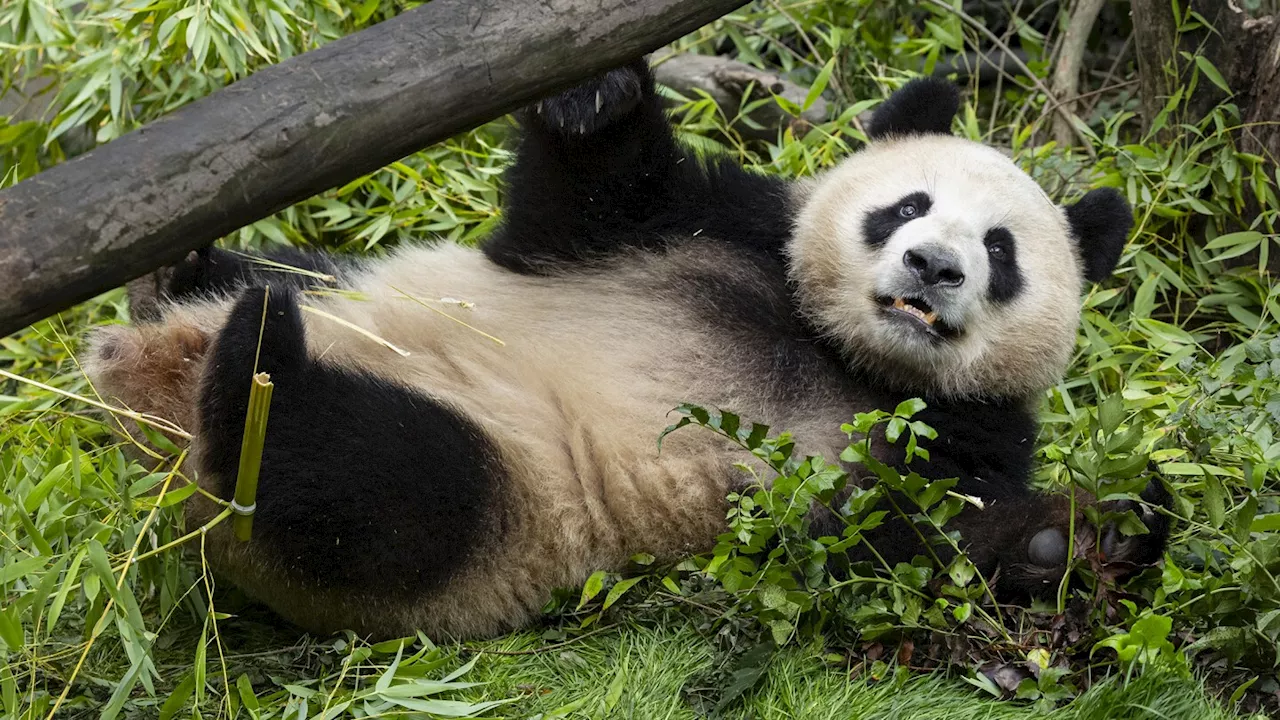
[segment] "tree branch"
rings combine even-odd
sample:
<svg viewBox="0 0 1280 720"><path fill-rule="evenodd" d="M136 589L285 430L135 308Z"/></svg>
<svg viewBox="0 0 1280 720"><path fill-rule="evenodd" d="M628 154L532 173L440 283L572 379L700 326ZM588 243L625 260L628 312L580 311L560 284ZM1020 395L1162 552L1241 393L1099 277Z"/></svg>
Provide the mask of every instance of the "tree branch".
<svg viewBox="0 0 1280 720"><path fill-rule="evenodd" d="M0 336L182 258L186 253L276 211L664 45L744 4L743 0L438 0L256 73L147 126L0 192Z"/></svg>
<svg viewBox="0 0 1280 720"><path fill-rule="evenodd" d="M1070 116L1075 114L1075 102L1070 99L1078 95L1079 80L1082 62L1088 39L1105 0L1078 0L1069 20L1062 42L1061 49L1051 82L1055 97ZM1070 122L1060 113L1053 120L1053 134L1058 144L1065 147L1070 145L1076 134Z"/></svg>

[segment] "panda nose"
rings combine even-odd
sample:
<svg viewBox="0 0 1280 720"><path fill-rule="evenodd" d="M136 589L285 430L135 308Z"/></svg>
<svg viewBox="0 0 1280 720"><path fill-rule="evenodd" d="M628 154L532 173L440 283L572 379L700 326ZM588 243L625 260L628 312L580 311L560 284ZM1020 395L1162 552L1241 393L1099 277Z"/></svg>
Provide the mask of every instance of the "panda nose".
<svg viewBox="0 0 1280 720"><path fill-rule="evenodd" d="M948 249L937 245L921 245L906 251L903 257L903 263L923 284L930 286L956 287L961 285L965 278L959 258L955 253Z"/></svg>

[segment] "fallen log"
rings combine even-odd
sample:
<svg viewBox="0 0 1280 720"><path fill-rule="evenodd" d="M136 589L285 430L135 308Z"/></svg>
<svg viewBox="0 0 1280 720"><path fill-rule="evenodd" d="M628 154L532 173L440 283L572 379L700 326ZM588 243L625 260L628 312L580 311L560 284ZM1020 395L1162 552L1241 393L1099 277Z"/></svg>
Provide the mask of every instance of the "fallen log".
<svg viewBox="0 0 1280 720"><path fill-rule="evenodd" d="M779 73L763 71L741 62L720 56L673 53L653 58L656 81L694 100L704 91L723 111L742 135L764 140L776 140L780 130L790 127L800 135L810 126L820 124L827 119L827 102L819 96L812 106L795 117L774 101L761 104L744 117L737 116L744 103L744 93L751 91L750 100L780 96L798 106L802 106L810 88L799 86ZM744 121L749 118L756 126Z"/></svg>
<svg viewBox="0 0 1280 720"><path fill-rule="evenodd" d="M183 257L186 253L283 208L671 42L745 3L737 0L436 0L419 8L256 73L92 151L0 191L0 337Z"/></svg>

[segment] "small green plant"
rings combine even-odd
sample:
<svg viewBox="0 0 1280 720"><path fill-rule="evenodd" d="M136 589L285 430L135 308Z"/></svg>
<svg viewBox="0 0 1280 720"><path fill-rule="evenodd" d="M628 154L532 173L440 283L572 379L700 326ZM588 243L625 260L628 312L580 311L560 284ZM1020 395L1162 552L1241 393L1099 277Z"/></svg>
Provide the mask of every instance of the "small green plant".
<svg viewBox="0 0 1280 720"><path fill-rule="evenodd" d="M1172 620L1167 616L1145 613L1132 623L1129 631L1115 634L1096 643L1095 651L1107 648L1115 651L1122 666L1131 669L1137 667L1170 670L1183 675L1189 674L1187 660L1168 639L1172 629ZM1137 608L1130 603L1129 610L1137 616Z"/></svg>
<svg viewBox="0 0 1280 720"><path fill-rule="evenodd" d="M728 528L709 555L693 559L689 567L714 579L730 598L724 618L749 619L766 632L765 643L770 649L821 638L831 641L893 643L905 647L936 634L958 636L966 623L978 623L995 637L1009 639L985 581L960 549L955 533L945 530L946 523L976 499L955 493L955 478L929 480L882 463L870 453L873 436L904 445L907 460L929 457L920 440L936 438L934 430L913 417L926 407L921 400L904 401L893 411L862 412L842 428L851 440L840 459L871 471L876 481L864 487L850 482L849 472L819 456L799 456L790 433L771 436L766 426L745 423L736 415L687 404L676 409L680 418L666 433L692 425L711 430L746 450L753 459L739 465L746 482L729 496ZM874 546L873 531L892 517L914 528L923 551L911 562L890 563ZM834 513L844 528L838 535L815 536L812 520L818 507ZM743 693L738 672L726 690Z"/></svg>

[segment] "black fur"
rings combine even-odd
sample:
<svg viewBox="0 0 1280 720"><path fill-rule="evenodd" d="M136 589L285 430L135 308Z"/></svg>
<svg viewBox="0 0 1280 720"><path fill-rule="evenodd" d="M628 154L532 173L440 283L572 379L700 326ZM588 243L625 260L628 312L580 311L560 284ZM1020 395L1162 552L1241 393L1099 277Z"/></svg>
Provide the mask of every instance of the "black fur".
<svg viewBox="0 0 1280 720"><path fill-rule="evenodd" d="M515 162L505 175L508 185L503 224L483 245L485 254L498 265L520 273L550 274L585 263L598 262L626 249L662 250L674 242L700 236L780 258L793 214L785 184L776 178L750 173L724 159L699 160L677 145L647 64L639 60L559 96L520 114L525 127ZM602 104L596 113L597 91Z"/></svg>
<svg viewBox="0 0 1280 720"><path fill-rule="evenodd" d="M873 439L872 450L880 460L904 474L913 471L929 479L958 478L954 491L978 497L995 506L1002 519L1036 502L1036 496L1029 483L1038 424L1023 402L997 399L947 400L926 397L927 408L913 418L931 426L939 434L935 441L922 440L930 455L929 460L918 458L909 464L905 460L905 438L892 445L882 435ZM983 534L988 518L982 514L967 511L948 525L948 529L958 529L970 544L970 557L983 573L993 571L999 564L1012 558L1019 550L1015 541L992 542ZM869 541L889 563L908 561L922 550L915 530L893 517L870 535ZM843 530L842 522L830 513L819 511L814 518L814 534L839 535ZM868 405L889 409L919 393L885 392L867 399ZM904 497L898 501L910 513L913 507ZM858 559L869 559L869 555L859 552ZM934 548L941 556L950 554Z"/></svg>
<svg viewBox="0 0 1280 720"><path fill-rule="evenodd" d="M913 471L928 479L957 478L955 492L980 498L987 508L982 511L968 506L945 526L947 531L960 531L962 547L983 577L996 578L995 591L1003 601L1020 601L1053 592L1065 569L1065 542L1070 501L1066 496L1039 492L1029 485L1038 424L1025 403L996 399L955 401L926 398L927 408L914 417L937 430L937 439L923 442L931 458L905 462L904 439L892 445L881 435L873 439L872 449L878 458L904 474ZM1116 511L1135 510L1147 526L1147 534L1124 539L1123 561L1133 566L1147 565L1161 558L1171 529L1167 511L1172 499L1158 479L1153 479L1140 495L1145 512L1139 503L1122 501L1103 508ZM954 555L949 545L926 526L918 531L899 519L887 503L880 508L891 512L884 525L868 533L867 542L890 564L908 561L921 552L920 534L930 541L933 552L946 562ZM1050 566L1032 559L1032 541L1045 529L1058 529L1062 536L1061 556ZM839 536L844 530L843 521L819 506L810 517L813 536ZM1098 535L1105 557L1121 539L1116 527L1107 526ZM894 407L913 393L887 393L871 401L877 407ZM878 558L866 549L855 548L849 560L870 561ZM908 499L899 497L896 502L910 515L915 509ZM841 573L843 564L836 558L831 569Z"/></svg>
<svg viewBox="0 0 1280 720"><path fill-rule="evenodd" d="M1153 563L1163 556L1172 527L1170 512L1173 508L1173 496L1165 487L1159 478L1152 478L1139 496L1141 500L1151 511L1138 513L1149 533L1129 539L1138 544L1138 550L1129 555L1129 562L1141 565Z"/></svg>
<svg viewBox="0 0 1280 720"><path fill-rule="evenodd" d="M1129 233L1133 225L1132 211L1128 203L1118 191L1110 188L1099 188L1089 192L1075 204L1065 207L1072 233L1078 243L1084 267L1084 278L1091 282L1098 282L1110 276L1122 253Z"/></svg>
<svg viewBox="0 0 1280 720"><path fill-rule="evenodd" d="M252 544L268 549L262 556L280 559L282 572L295 580L376 597L415 597L441 584L491 542L501 542L500 490L504 479L494 449L482 430L455 411L419 393L359 371L331 366L308 357L300 313L291 290L271 288L263 327L264 288L245 289L218 337L202 388L201 425L208 466L216 482L217 494L227 500L233 496L255 356L259 371L270 373L274 389L262 462Z"/></svg>
<svg viewBox="0 0 1280 720"><path fill-rule="evenodd" d="M281 265L331 276L335 282L327 282L313 276L295 272L254 261L254 257L210 246L188 254L186 260L172 267L165 292L171 299L182 300L193 296L228 292L253 284L269 284L275 287L289 287L304 289L318 285L336 285L341 277L355 267L355 260L322 252L293 249L280 249L264 254L262 258Z"/></svg>
<svg viewBox="0 0 1280 720"><path fill-rule="evenodd" d="M919 78L909 82L893 94L875 110L867 129L868 137L874 140L889 136L932 133L949 134L952 121L958 112L960 100L958 89L950 82L934 78Z"/></svg>
<svg viewBox="0 0 1280 720"><path fill-rule="evenodd" d="M522 110L520 115L527 126L539 125L556 135L566 138L589 136L610 124L623 119L651 94L652 81L647 80L649 73L647 62L637 61L626 67L606 72L590 80Z"/></svg>
<svg viewBox="0 0 1280 720"><path fill-rule="evenodd" d="M998 227L988 231L984 239L984 243L988 249L990 269L990 278L988 286L988 295L995 302L1007 302L1018 296L1024 286L1024 280L1017 261L1017 245L1012 235L1006 228Z"/></svg>
<svg viewBox="0 0 1280 720"><path fill-rule="evenodd" d="M882 247L897 230L912 220L927 215L932 205L932 200L926 192L915 192L904 197L894 203L869 212L863 219L863 239L872 248ZM912 216L904 216L902 209L907 206L915 207L916 214Z"/></svg>

